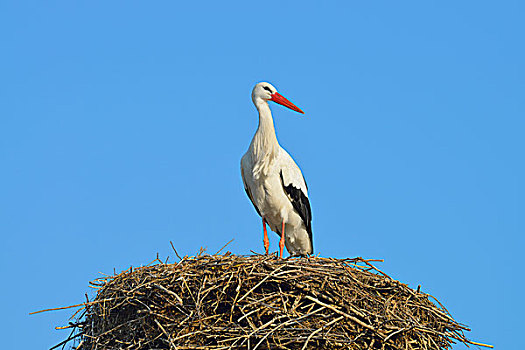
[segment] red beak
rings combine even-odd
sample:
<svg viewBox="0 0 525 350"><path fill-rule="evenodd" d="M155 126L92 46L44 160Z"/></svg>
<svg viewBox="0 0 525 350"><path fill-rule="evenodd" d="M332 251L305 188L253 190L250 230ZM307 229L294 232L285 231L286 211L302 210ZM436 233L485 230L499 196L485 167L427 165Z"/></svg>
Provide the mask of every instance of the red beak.
<svg viewBox="0 0 525 350"><path fill-rule="evenodd" d="M271 95L270 101L280 104L291 109L300 113L304 114L304 112L288 100L277 92L275 92L275 93Z"/></svg>

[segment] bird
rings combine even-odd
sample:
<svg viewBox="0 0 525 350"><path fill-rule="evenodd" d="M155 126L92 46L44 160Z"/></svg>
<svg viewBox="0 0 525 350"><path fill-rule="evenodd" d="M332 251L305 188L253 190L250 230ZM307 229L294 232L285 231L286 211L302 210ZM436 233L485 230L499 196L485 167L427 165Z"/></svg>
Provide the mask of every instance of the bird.
<svg viewBox="0 0 525 350"><path fill-rule="evenodd" d="M263 240L266 256L269 252L269 240L266 225L280 236L279 247L279 257L283 258L283 250L285 245L291 257L307 256L313 254L312 214L308 194L308 188L302 173L300 169L289 154L280 145L276 136L272 115L268 102L271 101L303 114L304 112L280 94L274 86L266 82L261 82L256 84L252 91L252 100L259 114L259 124L248 149L241 159L241 174L245 191L262 220L263 230Z"/></svg>

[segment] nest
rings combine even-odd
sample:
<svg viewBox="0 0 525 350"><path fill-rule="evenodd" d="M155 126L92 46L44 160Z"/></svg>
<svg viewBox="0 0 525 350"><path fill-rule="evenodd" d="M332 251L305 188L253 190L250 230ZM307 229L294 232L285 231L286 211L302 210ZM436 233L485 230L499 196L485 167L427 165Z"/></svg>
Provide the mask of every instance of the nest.
<svg viewBox="0 0 525 350"><path fill-rule="evenodd" d="M279 259L274 255L236 256L229 253L222 255L199 255L195 257L184 257L177 263L168 264L158 260L148 266L128 270L116 275L98 279L90 283L98 290L95 299L80 305L82 313L77 320L69 325L75 331L60 346L74 338L77 350L120 349L373 349L446 349L456 342L484 345L467 340L463 332L470 329L454 320L445 308L433 297L415 290L389 277L371 264L375 260L355 259L333 259L320 257Z"/></svg>

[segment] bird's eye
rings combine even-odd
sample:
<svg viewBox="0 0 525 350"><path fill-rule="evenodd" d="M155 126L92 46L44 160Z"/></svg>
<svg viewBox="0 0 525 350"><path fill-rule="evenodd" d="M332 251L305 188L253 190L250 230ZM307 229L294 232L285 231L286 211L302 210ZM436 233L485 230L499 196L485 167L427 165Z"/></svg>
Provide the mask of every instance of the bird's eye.
<svg viewBox="0 0 525 350"><path fill-rule="evenodd" d="M263 86L263 89L267 90L268 92L272 93L272 91L269 87L265 86Z"/></svg>

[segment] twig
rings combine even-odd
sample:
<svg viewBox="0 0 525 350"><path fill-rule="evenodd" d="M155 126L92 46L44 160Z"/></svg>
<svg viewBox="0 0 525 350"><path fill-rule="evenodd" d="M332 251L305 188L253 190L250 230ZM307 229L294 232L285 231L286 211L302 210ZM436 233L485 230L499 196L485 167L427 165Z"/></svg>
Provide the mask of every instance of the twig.
<svg viewBox="0 0 525 350"><path fill-rule="evenodd" d="M346 316L341 316L329 322L311 333L305 342L301 350L305 350L309 342L313 336L326 327L327 327L337 322L338 322Z"/></svg>
<svg viewBox="0 0 525 350"><path fill-rule="evenodd" d="M115 300L113 297L112 299L96 300L91 302L87 302L79 304L62 307L53 308L36 311L29 313L29 315L32 315L44 312L54 311L72 308L77 307L84 307L88 305L92 305L104 302Z"/></svg>
<svg viewBox="0 0 525 350"><path fill-rule="evenodd" d="M381 334L373 327L350 315L344 312L339 310L332 306L324 303L315 298L312 297L308 295L305 298L325 307L351 320L368 329L378 333L379 334Z"/></svg>
<svg viewBox="0 0 525 350"><path fill-rule="evenodd" d="M233 241L235 240L233 239L232 239L227 243L218 251L213 255L217 255L225 248Z"/></svg>
<svg viewBox="0 0 525 350"><path fill-rule="evenodd" d="M176 255L179 259L179 260L183 260L182 259L175 248L172 241L170 241L171 246Z"/></svg>
<svg viewBox="0 0 525 350"><path fill-rule="evenodd" d="M79 333L72 336L70 336L65 340L57 344L49 349L50 350L52 350L58 348L60 346L64 345L68 342L78 337L83 335L83 333Z"/></svg>

